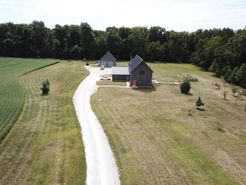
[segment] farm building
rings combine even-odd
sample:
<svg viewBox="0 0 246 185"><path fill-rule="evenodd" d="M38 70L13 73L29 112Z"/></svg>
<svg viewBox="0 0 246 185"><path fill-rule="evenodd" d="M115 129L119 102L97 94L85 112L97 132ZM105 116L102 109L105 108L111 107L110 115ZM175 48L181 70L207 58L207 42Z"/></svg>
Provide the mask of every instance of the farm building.
<svg viewBox="0 0 246 185"><path fill-rule="evenodd" d="M116 66L116 59L112 54L110 51L106 51L108 52L100 59L100 65L103 65L105 67L109 67Z"/></svg>
<svg viewBox="0 0 246 185"><path fill-rule="evenodd" d="M130 76L128 67L112 67L112 81L124 81L122 82L126 81L130 81Z"/></svg>
<svg viewBox="0 0 246 185"><path fill-rule="evenodd" d="M137 55L129 62L128 67L113 67L112 70L112 81L130 81L130 86L145 87L152 86L152 75L153 71L152 70L143 60L140 56Z"/></svg>
<svg viewBox="0 0 246 185"><path fill-rule="evenodd" d="M140 56L136 55L130 62L128 66L129 67L130 77L130 82L131 86L152 86L152 75L153 71L152 70L143 60Z"/></svg>

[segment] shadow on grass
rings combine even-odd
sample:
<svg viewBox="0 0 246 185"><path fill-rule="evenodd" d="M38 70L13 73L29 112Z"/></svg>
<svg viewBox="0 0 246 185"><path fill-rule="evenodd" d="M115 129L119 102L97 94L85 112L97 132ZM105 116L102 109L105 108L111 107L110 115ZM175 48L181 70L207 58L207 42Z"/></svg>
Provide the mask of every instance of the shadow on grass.
<svg viewBox="0 0 246 185"><path fill-rule="evenodd" d="M49 96L51 94L42 94L41 92L40 96Z"/></svg>
<svg viewBox="0 0 246 185"><path fill-rule="evenodd" d="M156 85L152 85L154 86L147 87L143 87L133 88L133 90L138 91L140 91L146 93L151 93L156 91Z"/></svg>
<svg viewBox="0 0 246 185"><path fill-rule="evenodd" d="M181 93L188 96L193 96L193 94L189 92L190 93Z"/></svg>
<svg viewBox="0 0 246 185"><path fill-rule="evenodd" d="M197 110L202 111L206 111L206 109L201 107L197 107Z"/></svg>

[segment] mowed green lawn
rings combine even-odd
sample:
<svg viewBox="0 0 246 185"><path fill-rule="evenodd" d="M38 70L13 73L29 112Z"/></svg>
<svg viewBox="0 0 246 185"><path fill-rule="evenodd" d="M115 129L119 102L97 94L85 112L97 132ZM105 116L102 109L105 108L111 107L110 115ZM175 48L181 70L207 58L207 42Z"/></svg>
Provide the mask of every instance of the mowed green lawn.
<svg viewBox="0 0 246 185"><path fill-rule="evenodd" d="M23 90L20 85L19 79L23 74L28 72L57 62L56 60L21 59L7 58L0 58L0 142L7 134L15 122L18 118L23 107L24 99L25 96Z"/></svg>
<svg viewBox="0 0 246 185"><path fill-rule="evenodd" d="M0 184L8 185L45 184L49 185L54 184L85 184L86 172L86 167L84 153L79 124L76 117L72 102L72 97L74 92L81 80L86 77L88 73L83 66L85 64L78 62L63 62L29 73L21 78L21 84L26 94L26 98L23 110L18 120L0 146ZM50 95L42 97L40 89L41 84L44 79L49 79L51 88Z"/></svg>
<svg viewBox="0 0 246 185"><path fill-rule="evenodd" d="M222 80L214 77L209 73L205 72L192 65L184 64L150 64L154 71L154 78L160 81L165 82L182 80L181 75L189 74L198 78L199 81L192 83L191 95L185 95L181 94L178 85L161 84L156 86L154 90L137 90L117 88L104 87L99 89L92 99L92 105L108 137L119 167L121 181L123 185L151 185L170 184L181 185L185 184L204 185L227 185L246 184L246 111L244 111L245 100L241 101L232 96L230 87L224 87ZM198 111L195 107L195 102L200 94L204 103L206 111ZM221 89L217 90L211 85L216 82L221 85ZM228 100L223 100L223 95L224 90L228 91Z"/></svg>

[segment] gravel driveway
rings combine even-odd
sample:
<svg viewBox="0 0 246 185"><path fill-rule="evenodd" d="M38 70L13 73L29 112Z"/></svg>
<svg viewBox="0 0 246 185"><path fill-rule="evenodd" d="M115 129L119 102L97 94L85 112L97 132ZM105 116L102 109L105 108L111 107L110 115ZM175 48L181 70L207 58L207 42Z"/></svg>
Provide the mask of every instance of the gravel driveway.
<svg viewBox="0 0 246 185"><path fill-rule="evenodd" d="M91 95L97 91L96 81L100 80L100 76L106 74L111 74L111 69L100 70L99 68L87 67L85 68L90 71L90 75L82 81L75 92L73 97L73 101L75 109L81 128L81 132L85 150L87 169L87 174L86 185L120 185L119 175L114 156L112 152L107 138L102 127L95 114L91 108L90 99Z"/></svg>

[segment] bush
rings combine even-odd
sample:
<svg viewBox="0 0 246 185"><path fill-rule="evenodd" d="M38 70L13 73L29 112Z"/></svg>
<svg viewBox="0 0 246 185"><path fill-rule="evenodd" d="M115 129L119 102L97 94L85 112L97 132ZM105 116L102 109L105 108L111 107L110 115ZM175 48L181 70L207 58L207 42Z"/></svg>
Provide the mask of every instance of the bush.
<svg viewBox="0 0 246 185"><path fill-rule="evenodd" d="M239 69L236 74L237 76L238 84L242 86L242 87L246 87L246 65L244 62L244 65L243 63Z"/></svg>
<svg viewBox="0 0 246 185"><path fill-rule="evenodd" d="M235 79L235 75L234 71L232 71L229 67L225 73L224 77L225 81L227 81L229 83L234 83Z"/></svg>
<svg viewBox="0 0 246 185"><path fill-rule="evenodd" d="M48 95L49 93L50 88L50 84L48 80L46 80L42 82L42 88L41 86L42 94L43 95Z"/></svg>
<svg viewBox="0 0 246 185"><path fill-rule="evenodd" d="M191 82L198 82L198 79L194 77L193 77L190 75L186 75L186 77L185 78Z"/></svg>
<svg viewBox="0 0 246 185"><path fill-rule="evenodd" d="M180 85L180 87L181 93L186 94L188 94L191 88L190 81L187 79L185 79Z"/></svg>

